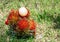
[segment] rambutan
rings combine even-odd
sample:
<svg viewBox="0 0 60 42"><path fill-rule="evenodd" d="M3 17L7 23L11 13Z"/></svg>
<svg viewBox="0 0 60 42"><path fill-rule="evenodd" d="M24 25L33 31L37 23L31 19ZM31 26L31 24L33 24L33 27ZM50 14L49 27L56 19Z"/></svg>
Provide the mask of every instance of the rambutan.
<svg viewBox="0 0 60 42"><path fill-rule="evenodd" d="M10 22L15 22L19 20L19 14L17 10L13 10L13 8L9 14L8 19Z"/></svg>
<svg viewBox="0 0 60 42"><path fill-rule="evenodd" d="M19 21L18 22L18 26L21 31L22 31L28 28L29 27L29 23L28 20L24 19L23 19Z"/></svg>
<svg viewBox="0 0 60 42"><path fill-rule="evenodd" d="M35 24L34 20L30 20L29 23L29 27L30 29L33 33L35 35L36 23Z"/></svg>
<svg viewBox="0 0 60 42"><path fill-rule="evenodd" d="M34 30L36 26L36 25L34 21L35 20L30 20L29 25L30 30Z"/></svg>

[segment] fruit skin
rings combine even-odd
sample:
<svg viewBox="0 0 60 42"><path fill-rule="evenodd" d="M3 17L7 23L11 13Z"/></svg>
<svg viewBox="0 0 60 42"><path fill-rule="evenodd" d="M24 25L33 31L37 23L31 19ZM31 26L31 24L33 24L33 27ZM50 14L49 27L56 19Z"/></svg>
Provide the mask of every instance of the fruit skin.
<svg viewBox="0 0 60 42"><path fill-rule="evenodd" d="M35 24L34 20L30 20L29 23L29 27L31 31L33 31L34 36L35 35L36 23Z"/></svg>
<svg viewBox="0 0 60 42"><path fill-rule="evenodd" d="M8 19L18 20L18 18L19 14L17 10L11 10L11 12L9 14Z"/></svg>
<svg viewBox="0 0 60 42"><path fill-rule="evenodd" d="M30 30L34 30L36 26L36 25L34 21L35 20L30 20L29 25Z"/></svg>
<svg viewBox="0 0 60 42"><path fill-rule="evenodd" d="M9 23L16 23L19 19L19 14L18 10L16 10L12 9L9 14L8 18L7 18L9 21Z"/></svg>
<svg viewBox="0 0 60 42"><path fill-rule="evenodd" d="M22 31L26 30L29 26L29 24L28 20L24 19L20 19L22 20L18 21L18 25L17 23L19 29Z"/></svg>
<svg viewBox="0 0 60 42"><path fill-rule="evenodd" d="M6 18L5 24L8 25L9 23L7 19Z"/></svg>
<svg viewBox="0 0 60 42"><path fill-rule="evenodd" d="M24 17L28 18L30 13L28 9L24 7L20 7L23 8L25 8L27 10L27 14L23 16L22 15L19 11L20 17L24 18Z"/></svg>

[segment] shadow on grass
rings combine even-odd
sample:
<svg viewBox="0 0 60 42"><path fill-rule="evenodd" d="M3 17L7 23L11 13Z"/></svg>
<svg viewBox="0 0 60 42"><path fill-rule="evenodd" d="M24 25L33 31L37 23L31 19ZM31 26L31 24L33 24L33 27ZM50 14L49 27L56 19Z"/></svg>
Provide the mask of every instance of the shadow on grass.
<svg viewBox="0 0 60 42"><path fill-rule="evenodd" d="M34 41L33 38L34 40L34 36L26 34L23 34L23 36L20 32L20 34L15 32L15 30L14 32L15 26L9 26L9 28L6 32L7 36L9 36L9 41L14 42L25 42L29 41L30 42ZM11 39L13 40L10 40Z"/></svg>
<svg viewBox="0 0 60 42"><path fill-rule="evenodd" d="M9 30L7 31L6 32L7 36L9 36L9 41L12 42L28 42L26 41L32 42L33 41L34 42L34 37L30 35L24 34L26 35L17 35L13 30ZM11 39L13 40L10 40Z"/></svg>
<svg viewBox="0 0 60 42"><path fill-rule="evenodd" d="M14 30L8 29L10 30L6 31L6 34L11 37L13 38L20 39L25 39L34 38L34 36L33 35L25 34L21 34L20 32L20 34L13 31Z"/></svg>
<svg viewBox="0 0 60 42"><path fill-rule="evenodd" d="M54 21L53 19L54 23L56 23L54 27L54 29L60 29L60 15L58 15L56 19L55 17Z"/></svg>

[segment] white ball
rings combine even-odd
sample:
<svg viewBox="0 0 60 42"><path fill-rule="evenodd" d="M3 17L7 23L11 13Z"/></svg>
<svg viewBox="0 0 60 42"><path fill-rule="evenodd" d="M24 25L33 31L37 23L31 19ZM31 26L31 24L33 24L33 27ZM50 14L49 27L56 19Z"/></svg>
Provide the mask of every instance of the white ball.
<svg viewBox="0 0 60 42"><path fill-rule="evenodd" d="M28 12L28 11L25 7L21 7L20 9L19 7L19 12L20 16L26 16Z"/></svg>

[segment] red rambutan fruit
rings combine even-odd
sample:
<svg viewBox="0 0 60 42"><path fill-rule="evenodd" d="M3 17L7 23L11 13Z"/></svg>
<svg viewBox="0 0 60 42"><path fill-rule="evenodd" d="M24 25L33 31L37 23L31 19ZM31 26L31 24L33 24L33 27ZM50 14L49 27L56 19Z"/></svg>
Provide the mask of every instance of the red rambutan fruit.
<svg viewBox="0 0 60 42"><path fill-rule="evenodd" d="M36 26L36 25L34 21L35 20L30 20L29 25L30 30L34 30Z"/></svg>
<svg viewBox="0 0 60 42"><path fill-rule="evenodd" d="M14 22L18 21L19 19L19 15L18 10L13 10L13 8L9 14L8 19L8 20Z"/></svg>
<svg viewBox="0 0 60 42"><path fill-rule="evenodd" d="M22 31L28 28L29 27L29 23L28 20L24 19L23 19L19 21L18 22L18 26L21 31Z"/></svg>
<svg viewBox="0 0 60 42"><path fill-rule="evenodd" d="M35 24L34 20L30 20L29 23L29 27L32 32L33 30L34 35L35 35L36 23Z"/></svg>

